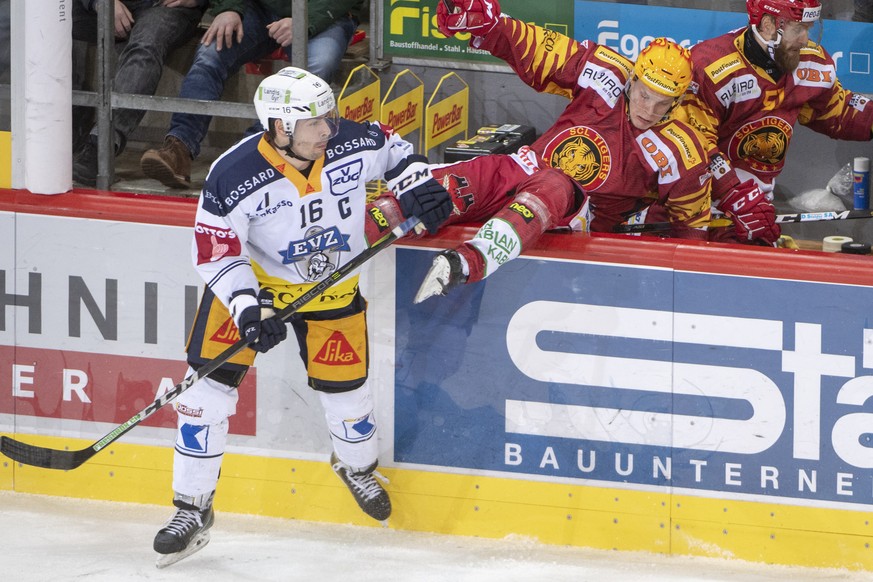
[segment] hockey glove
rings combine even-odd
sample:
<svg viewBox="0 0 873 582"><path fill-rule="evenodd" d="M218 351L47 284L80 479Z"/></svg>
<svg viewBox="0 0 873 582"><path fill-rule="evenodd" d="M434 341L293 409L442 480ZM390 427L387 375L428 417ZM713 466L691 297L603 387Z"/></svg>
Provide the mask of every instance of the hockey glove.
<svg viewBox="0 0 873 582"><path fill-rule="evenodd" d="M737 236L742 240L749 241L759 239L771 245L779 239L782 230L777 223L775 209L754 181L750 179L735 188L725 196L716 204L716 208L732 219Z"/></svg>
<svg viewBox="0 0 873 582"><path fill-rule="evenodd" d="M371 247L390 233L392 229L403 222L404 220L399 204L395 197L390 195L384 195L377 198L367 205L365 221L365 236L369 247Z"/></svg>
<svg viewBox="0 0 873 582"><path fill-rule="evenodd" d="M276 314L273 308L273 296L267 289L262 289L256 298L253 290L248 289L235 294L231 302L231 312L243 338L248 342L250 347L256 351L265 353L287 338L287 328L285 324Z"/></svg>
<svg viewBox="0 0 873 582"><path fill-rule="evenodd" d="M475 36L485 36L497 23L501 13L501 9L498 0L441 0L437 8L437 25L441 33L448 37L452 37L458 32L470 33ZM450 12L449 4L454 8Z"/></svg>
<svg viewBox="0 0 873 582"><path fill-rule="evenodd" d="M453 209L451 197L444 187L432 177L429 167L424 156L418 155L412 155L407 158L405 167L395 170L396 177L390 177L386 174L388 186L394 193L398 201L404 217L409 218L413 216L418 218L430 234L435 234L441 225L450 215Z"/></svg>

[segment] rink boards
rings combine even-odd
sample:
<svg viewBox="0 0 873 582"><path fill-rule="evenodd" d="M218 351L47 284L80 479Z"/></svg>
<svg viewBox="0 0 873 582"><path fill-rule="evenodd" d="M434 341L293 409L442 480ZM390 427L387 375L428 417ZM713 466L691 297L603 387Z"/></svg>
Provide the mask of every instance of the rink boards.
<svg viewBox="0 0 873 582"><path fill-rule="evenodd" d="M775 563L871 569L869 512L873 497L873 452L871 448L873 332L868 320L873 299L870 257L554 234L484 282L414 306L411 299L435 249L455 244L473 231L452 228L439 238L411 243L383 253L366 268L361 286L370 303L371 377L377 400L382 471L390 480L393 528L490 537L523 536L554 544L726 557ZM0 318L0 432L43 446L84 448L141 409L185 374L183 343L202 285L190 265L191 201L90 193L41 198L2 190L0 200ZM317 397L305 385L295 346L262 356L241 389L216 503L218 510L375 526L362 514L326 462L330 448ZM174 416L163 410L83 466L67 473L36 469L1 460L0 489L169 505Z"/></svg>

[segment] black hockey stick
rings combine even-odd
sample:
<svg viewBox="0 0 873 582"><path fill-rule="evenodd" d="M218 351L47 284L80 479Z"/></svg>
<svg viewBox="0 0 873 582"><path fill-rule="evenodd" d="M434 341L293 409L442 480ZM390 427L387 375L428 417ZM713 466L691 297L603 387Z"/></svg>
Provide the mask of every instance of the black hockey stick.
<svg viewBox="0 0 873 582"><path fill-rule="evenodd" d="M66 470L75 469L177 397L199 380L213 372L248 345L245 339L241 339L176 385L145 408L88 447L80 450L59 450L27 444L6 436L0 437L0 452L17 462L43 468ZM327 278L317 284L286 307L276 314L284 320L321 294L327 289L414 228L420 222L414 216L396 227L383 238L336 270Z"/></svg>
<svg viewBox="0 0 873 582"><path fill-rule="evenodd" d="M842 211L833 211L806 213L782 214L776 215L776 224L829 221L834 220L864 219L873 217L873 210L844 210ZM671 226L669 222L659 222L655 223L619 224L612 229L614 233L642 233L665 232L670 230Z"/></svg>
<svg viewBox="0 0 873 582"><path fill-rule="evenodd" d="M869 218L873 217L873 211L869 210L846 210L842 211L834 211L807 213L789 214L780 214L776 215L776 224L807 222L813 222L835 220L860 219Z"/></svg>

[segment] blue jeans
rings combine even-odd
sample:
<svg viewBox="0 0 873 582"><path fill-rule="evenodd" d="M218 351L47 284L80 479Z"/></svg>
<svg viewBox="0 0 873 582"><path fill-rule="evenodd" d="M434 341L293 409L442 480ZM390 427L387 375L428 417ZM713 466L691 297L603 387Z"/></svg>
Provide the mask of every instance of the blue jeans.
<svg viewBox="0 0 873 582"><path fill-rule="evenodd" d="M242 17L243 31L243 41L218 51L214 42L209 45L200 45L191 66L182 83L179 97L206 100L220 100L226 81L246 63L260 59L272 53L279 45L267 34L266 25L279 19L255 2L247 2L245 12ZM346 15L321 33L310 39L308 43L308 70L326 80L336 71L355 31L355 22ZM172 116L170 128L167 135L179 139L187 148L194 159L200 154L200 145L206 134L212 116L177 113ZM284 49L290 60L291 46Z"/></svg>
<svg viewBox="0 0 873 582"><path fill-rule="evenodd" d="M162 74L164 62L170 53L193 37L204 11L198 8L169 8L154 4L154 0L123 0L124 4L130 11L135 21L127 39L116 44L119 52L114 78L114 92L154 96ZM117 154L123 149L128 136L136 129L146 112L142 110L119 109L114 111L115 145ZM74 37L96 42L96 13L76 12L75 5L78 1L74 0ZM96 141L97 131L96 126L91 129L92 140Z"/></svg>

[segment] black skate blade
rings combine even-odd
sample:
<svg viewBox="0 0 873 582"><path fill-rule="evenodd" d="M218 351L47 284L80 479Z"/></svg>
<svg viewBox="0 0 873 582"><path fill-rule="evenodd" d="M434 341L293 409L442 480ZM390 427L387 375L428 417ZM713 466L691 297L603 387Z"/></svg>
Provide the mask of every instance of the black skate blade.
<svg viewBox="0 0 873 582"><path fill-rule="evenodd" d="M156 561L156 567L160 569L170 566L195 553L204 548L210 540L210 531L206 530L195 535L184 550L175 553L159 555Z"/></svg>

